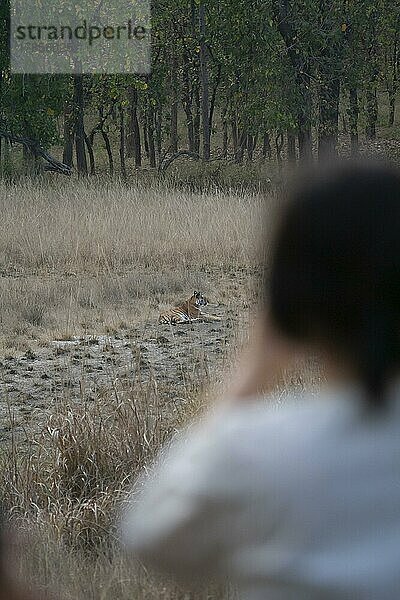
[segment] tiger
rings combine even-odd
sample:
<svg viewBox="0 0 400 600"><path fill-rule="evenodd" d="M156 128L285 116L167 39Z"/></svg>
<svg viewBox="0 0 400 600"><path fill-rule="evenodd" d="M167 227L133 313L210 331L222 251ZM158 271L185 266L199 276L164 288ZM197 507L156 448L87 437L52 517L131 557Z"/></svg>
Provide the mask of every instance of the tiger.
<svg viewBox="0 0 400 600"><path fill-rule="evenodd" d="M168 324L173 325L185 323L190 323L196 321L203 321L207 322L222 321L221 317L207 314L202 312L201 308L209 304L208 299L203 296L200 292L194 291L193 295L186 301L160 314L158 322L161 324Z"/></svg>

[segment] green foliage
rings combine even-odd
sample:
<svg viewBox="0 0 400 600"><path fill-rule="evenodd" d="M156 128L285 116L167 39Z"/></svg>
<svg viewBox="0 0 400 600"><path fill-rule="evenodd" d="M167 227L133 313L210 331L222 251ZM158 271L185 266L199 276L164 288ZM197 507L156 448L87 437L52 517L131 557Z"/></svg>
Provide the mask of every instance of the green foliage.
<svg viewBox="0 0 400 600"><path fill-rule="evenodd" d="M68 78L60 76L40 75L11 75L9 63L9 18L10 2L6 0L0 4L0 124L3 129L16 135L20 135L40 141L45 147L57 141L57 117L62 113Z"/></svg>
<svg viewBox="0 0 400 600"><path fill-rule="evenodd" d="M66 84L65 78L59 76L39 75L10 75L7 71L3 77L2 102L2 119L4 129L35 140L39 140L45 147L57 141L57 117L63 112L63 97Z"/></svg>
<svg viewBox="0 0 400 600"><path fill-rule="evenodd" d="M84 76L85 110L91 122L103 114L105 128L118 129L115 109L129 109L129 90L136 89L138 93L139 116L144 126L157 129L164 151L168 149L168 136L171 132L172 98L178 103L181 114L180 148L187 148L185 127L193 127L195 136L200 136L200 103L202 88L199 52L201 44L206 43L210 101L210 117L218 111L219 121L234 122L239 135L261 136L270 131L296 130L299 125L299 107L309 103L308 123L319 125L317 108L321 93L325 92L325 103L330 80L339 79L342 90L357 89L361 97L363 92L374 91L379 80L386 82L387 89L395 94L397 81L400 14L399 0L362 0L355 2L347 0L174 0L155 0L152 4L153 67L150 76L128 75ZM9 0L0 4L0 122L3 129L38 140L45 147L59 141L59 118L67 105L74 104L73 76L29 75L10 75L8 63L8 22ZM206 24L204 36L200 39L199 6L205 6Z"/></svg>

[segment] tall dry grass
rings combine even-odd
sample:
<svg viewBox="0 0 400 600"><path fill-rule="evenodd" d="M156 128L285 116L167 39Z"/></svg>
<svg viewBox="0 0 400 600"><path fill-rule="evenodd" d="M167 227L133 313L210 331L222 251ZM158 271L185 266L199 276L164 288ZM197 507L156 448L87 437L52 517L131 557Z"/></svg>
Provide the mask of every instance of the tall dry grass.
<svg viewBox="0 0 400 600"><path fill-rule="evenodd" d="M155 183L148 187L139 184L133 187L121 182L99 181L71 181L56 183L34 183L28 180L14 185L0 184L0 269L7 274L14 271L30 272L40 270L63 272L89 272L93 273L123 270L137 266L162 267L172 265L208 266L213 265L249 264L253 249L258 242L259 228L269 198L259 194L221 191L194 193Z"/></svg>
<svg viewBox="0 0 400 600"><path fill-rule="evenodd" d="M1 489L3 506L8 510L13 528L18 530L19 541L18 550L13 557L13 572L33 587L48 589L58 597L80 599L89 598L100 599L188 598L188 592L180 589L125 557L118 546L115 523L126 495L139 473L150 467L157 452L202 408L194 381L191 396L167 407L163 397L169 393L153 378L144 384L137 381L112 386L101 398L80 403L64 401L54 405L52 414L43 423L28 446L19 446L14 440L1 456L2 482ZM225 591L208 590L208 598L225 598Z"/></svg>
<svg viewBox="0 0 400 600"><path fill-rule="evenodd" d="M24 351L37 340L41 342L74 333L83 334L96 328L98 332L118 329L121 323L134 323L145 314L152 320L160 309L198 289L215 299L223 300L224 286L220 284L224 276L238 269L253 270L265 211L276 203L273 196L252 192L224 191L190 192L177 189L171 184L153 182L148 186L137 181L134 186L123 182L98 179L89 181L59 180L37 182L23 180L15 184L0 183L0 317L3 326L0 332L0 353L16 350Z"/></svg>

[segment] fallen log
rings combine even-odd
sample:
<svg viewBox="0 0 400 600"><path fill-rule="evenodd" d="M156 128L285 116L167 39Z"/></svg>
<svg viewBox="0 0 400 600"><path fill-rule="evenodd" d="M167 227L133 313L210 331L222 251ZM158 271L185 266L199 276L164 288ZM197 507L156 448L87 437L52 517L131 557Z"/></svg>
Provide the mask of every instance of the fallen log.
<svg viewBox="0 0 400 600"><path fill-rule="evenodd" d="M52 156L36 141L22 136L18 136L6 131L0 129L0 137L5 139L12 143L21 144L36 157L40 157L47 163L44 167L44 170L54 172L60 173L69 177L72 173L72 167L59 161Z"/></svg>
<svg viewBox="0 0 400 600"><path fill-rule="evenodd" d="M158 169L159 173L164 173L167 169L174 161L183 156L197 160L201 158L199 154L185 150L182 150L175 153L167 159L165 155L160 162Z"/></svg>

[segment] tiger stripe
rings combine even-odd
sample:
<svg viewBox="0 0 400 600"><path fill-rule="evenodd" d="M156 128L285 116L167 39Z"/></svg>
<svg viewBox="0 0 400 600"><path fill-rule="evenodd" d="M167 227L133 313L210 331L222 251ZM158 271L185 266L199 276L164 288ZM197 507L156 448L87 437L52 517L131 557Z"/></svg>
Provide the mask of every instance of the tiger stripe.
<svg viewBox="0 0 400 600"><path fill-rule="evenodd" d="M203 313L200 307L209 304L208 300L200 292L196 292L186 301L181 304L166 311L160 314L158 324L168 324L173 325L185 323L189 323L195 321L220 321L221 318Z"/></svg>

